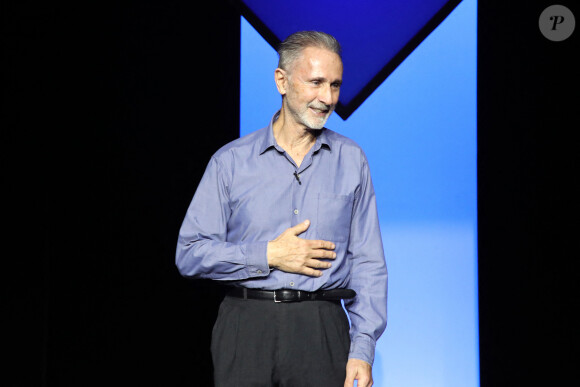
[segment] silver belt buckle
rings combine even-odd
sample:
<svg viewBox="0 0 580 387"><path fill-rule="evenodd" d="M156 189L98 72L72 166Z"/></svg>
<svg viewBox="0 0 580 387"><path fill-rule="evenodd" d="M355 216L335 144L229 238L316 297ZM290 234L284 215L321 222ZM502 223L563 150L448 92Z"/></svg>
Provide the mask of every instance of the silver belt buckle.
<svg viewBox="0 0 580 387"><path fill-rule="evenodd" d="M281 303L282 301L277 300L276 294L277 296L277 292L278 291L274 290L274 302L277 303Z"/></svg>

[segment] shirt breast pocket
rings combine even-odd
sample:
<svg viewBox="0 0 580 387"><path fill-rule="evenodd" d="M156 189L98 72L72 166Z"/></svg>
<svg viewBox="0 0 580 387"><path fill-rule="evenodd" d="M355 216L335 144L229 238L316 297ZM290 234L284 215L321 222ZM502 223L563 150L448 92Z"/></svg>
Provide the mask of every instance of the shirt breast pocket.
<svg viewBox="0 0 580 387"><path fill-rule="evenodd" d="M340 195L329 193L319 193L317 207L317 234L320 239L336 242L345 242L349 239L353 205L353 195Z"/></svg>

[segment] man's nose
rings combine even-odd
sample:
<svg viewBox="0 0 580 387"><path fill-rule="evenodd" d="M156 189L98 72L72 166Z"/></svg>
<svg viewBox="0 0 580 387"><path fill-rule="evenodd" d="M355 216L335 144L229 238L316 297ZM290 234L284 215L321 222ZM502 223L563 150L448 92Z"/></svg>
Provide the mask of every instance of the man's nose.
<svg viewBox="0 0 580 387"><path fill-rule="evenodd" d="M319 89L319 93L318 97L319 101L327 105L331 105L333 104L332 99L333 95L332 94L332 89L330 85L326 84Z"/></svg>

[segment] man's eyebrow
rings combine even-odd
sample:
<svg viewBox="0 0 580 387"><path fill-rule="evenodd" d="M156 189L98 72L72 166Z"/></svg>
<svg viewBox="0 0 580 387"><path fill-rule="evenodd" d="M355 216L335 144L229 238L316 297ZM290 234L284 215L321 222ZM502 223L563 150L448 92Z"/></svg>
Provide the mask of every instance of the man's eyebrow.
<svg viewBox="0 0 580 387"><path fill-rule="evenodd" d="M328 79L324 77L314 77L309 80L312 82L316 81L320 82L324 82L328 81ZM341 79L337 79L331 82L329 82L333 84L337 84L341 85L342 84L342 80Z"/></svg>

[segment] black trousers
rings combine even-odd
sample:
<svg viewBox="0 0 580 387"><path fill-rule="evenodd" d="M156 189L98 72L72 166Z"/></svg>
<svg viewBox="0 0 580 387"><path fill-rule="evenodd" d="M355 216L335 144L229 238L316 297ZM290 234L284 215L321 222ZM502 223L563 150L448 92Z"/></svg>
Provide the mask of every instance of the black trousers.
<svg viewBox="0 0 580 387"><path fill-rule="evenodd" d="M325 301L307 301L292 303L275 303L271 301L234 298L226 296L221 305L217 319L213 329L211 349L214 367L214 379L216 387L342 387L345 379L345 370L350 344L348 319L339 302Z"/></svg>

